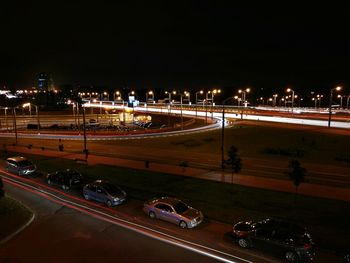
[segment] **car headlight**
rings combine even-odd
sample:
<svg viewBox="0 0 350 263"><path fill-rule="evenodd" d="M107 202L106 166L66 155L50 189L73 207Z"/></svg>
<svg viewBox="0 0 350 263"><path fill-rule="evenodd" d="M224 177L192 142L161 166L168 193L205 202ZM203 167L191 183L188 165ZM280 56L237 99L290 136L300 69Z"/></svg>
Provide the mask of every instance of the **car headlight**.
<svg viewBox="0 0 350 263"><path fill-rule="evenodd" d="M119 201L119 197L118 199L117 197L113 199L115 202Z"/></svg>

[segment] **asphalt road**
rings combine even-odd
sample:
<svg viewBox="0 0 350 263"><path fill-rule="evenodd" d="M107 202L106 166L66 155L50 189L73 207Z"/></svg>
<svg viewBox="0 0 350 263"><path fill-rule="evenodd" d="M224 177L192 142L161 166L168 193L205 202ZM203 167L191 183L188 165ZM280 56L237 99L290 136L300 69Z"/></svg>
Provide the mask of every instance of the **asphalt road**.
<svg viewBox="0 0 350 263"><path fill-rule="evenodd" d="M113 262L220 262L214 259L181 247L172 245L127 229L119 226L93 217L67 207L45 199L37 195L6 184L6 191L13 197L20 200L29 207L36 213L36 218L32 225L11 240L0 247L0 262L100 262L104 261Z"/></svg>

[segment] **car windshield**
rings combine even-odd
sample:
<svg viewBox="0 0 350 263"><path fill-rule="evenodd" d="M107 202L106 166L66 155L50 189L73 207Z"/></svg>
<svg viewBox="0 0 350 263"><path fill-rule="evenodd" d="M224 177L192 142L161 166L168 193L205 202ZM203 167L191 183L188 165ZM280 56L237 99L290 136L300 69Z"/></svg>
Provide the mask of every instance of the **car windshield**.
<svg viewBox="0 0 350 263"><path fill-rule="evenodd" d="M29 166L33 164L28 160L21 160L23 161L19 161L18 164L20 166Z"/></svg>
<svg viewBox="0 0 350 263"><path fill-rule="evenodd" d="M107 184L103 185L103 187L108 193L113 195L114 194L119 194L121 193L121 189L120 188L115 186L111 184Z"/></svg>
<svg viewBox="0 0 350 263"><path fill-rule="evenodd" d="M180 201L176 203L173 206L176 212L179 214L183 213L188 210L188 206L184 203Z"/></svg>

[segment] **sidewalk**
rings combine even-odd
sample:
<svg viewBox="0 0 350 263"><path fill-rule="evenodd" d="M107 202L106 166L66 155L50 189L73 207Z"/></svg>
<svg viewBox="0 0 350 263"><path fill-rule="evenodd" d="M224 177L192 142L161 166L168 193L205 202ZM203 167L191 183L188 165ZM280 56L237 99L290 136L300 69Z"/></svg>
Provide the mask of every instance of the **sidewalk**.
<svg viewBox="0 0 350 263"><path fill-rule="evenodd" d="M103 164L135 169L141 169L164 173L191 177L227 183L231 183L256 188L293 193L295 192L295 188L292 182L288 180L281 180L269 178L252 176L241 174L234 174L232 178L231 172L212 171L204 169L177 166L173 165L149 162L149 168L144 167L146 166L145 161L131 160L113 157L100 156L89 154L87 163L90 165ZM299 186L298 193L300 194L312 196L346 201L350 202L350 189L313 184L303 183ZM31 149L21 146L7 146L8 151L18 152L37 155L42 155L46 156L63 158L72 160L81 159L85 159L85 155L51 150Z"/></svg>

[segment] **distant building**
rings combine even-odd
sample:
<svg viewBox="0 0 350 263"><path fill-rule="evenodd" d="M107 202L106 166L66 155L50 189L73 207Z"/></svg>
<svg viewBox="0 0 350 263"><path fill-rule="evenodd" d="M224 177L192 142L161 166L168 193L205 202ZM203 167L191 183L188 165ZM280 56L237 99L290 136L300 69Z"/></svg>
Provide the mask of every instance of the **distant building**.
<svg viewBox="0 0 350 263"><path fill-rule="evenodd" d="M48 74L44 72L43 72L39 74L38 80L38 84L39 92L46 92L53 91L55 90L54 85L54 83L51 74Z"/></svg>

